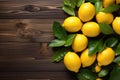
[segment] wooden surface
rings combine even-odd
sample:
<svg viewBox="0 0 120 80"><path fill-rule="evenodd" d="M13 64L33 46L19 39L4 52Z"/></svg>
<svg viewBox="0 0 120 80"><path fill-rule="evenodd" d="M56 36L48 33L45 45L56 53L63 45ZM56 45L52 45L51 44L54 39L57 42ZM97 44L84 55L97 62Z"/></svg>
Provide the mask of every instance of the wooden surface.
<svg viewBox="0 0 120 80"><path fill-rule="evenodd" d="M51 30L53 21L58 20L56 21L62 22L63 20L67 15L65 15L63 11L61 9L62 4L62 0L0 0L0 80L77 80L74 78L74 74L66 70L66 69L63 64L63 62L57 63L52 63L51 61L51 57L53 53L52 49L51 49L47 47L49 43L54 37Z"/></svg>

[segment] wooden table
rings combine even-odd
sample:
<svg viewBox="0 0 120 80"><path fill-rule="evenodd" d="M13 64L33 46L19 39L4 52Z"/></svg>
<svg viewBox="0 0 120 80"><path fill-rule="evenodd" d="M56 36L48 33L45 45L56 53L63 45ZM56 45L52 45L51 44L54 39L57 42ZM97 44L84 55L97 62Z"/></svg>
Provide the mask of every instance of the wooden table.
<svg viewBox="0 0 120 80"><path fill-rule="evenodd" d="M58 20L56 21L62 22L65 17L67 17L63 11L61 9L62 4L62 0L0 0L0 80L77 80L74 78L74 74L66 70L64 66L62 61L59 63L52 63L51 61L51 57L53 53L52 49L48 48L49 43L54 37L52 33L52 27L53 21Z"/></svg>

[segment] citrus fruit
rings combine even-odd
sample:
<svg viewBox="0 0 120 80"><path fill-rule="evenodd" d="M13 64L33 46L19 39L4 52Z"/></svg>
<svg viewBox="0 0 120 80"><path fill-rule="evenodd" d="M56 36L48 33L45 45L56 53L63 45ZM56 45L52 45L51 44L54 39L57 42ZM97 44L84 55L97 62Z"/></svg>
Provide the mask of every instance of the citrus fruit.
<svg viewBox="0 0 120 80"><path fill-rule="evenodd" d="M78 15L80 19L84 22L86 22L92 20L95 14L95 8L93 4L89 2L85 2L87 3L83 3L80 7L78 11Z"/></svg>
<svg viewBox="0 0 120 80"><path fill-rule="evenodd" d="M98 53L97 59L99 67L100 66L105 66L111 64L109 63L113 63L112 62L115 57L115 53L112 48L109 48L109 47L103 50L103 51Z"/></svg>
<svg viewBox="0 0 120 80"><path fill-rule="evenodd" d="M71 32L77 32L81 29L82 25L82 23L80 19L78 17L72 16L73 17L69 17L65 19L63 23L63 27L64 27L66 31Z"/></svg>
<svg viewBox="0 0 120 80"><path fill-rule="evenodd" d="M100 29L99 25L95 22L87 22L83 25L82 29L81 29L83 34L89 37L95 37L99 35L100 33Z"/></svg>
<svg viewBox="0 0 120 80"><path fill-rule="evenodd" d="M116 17L113 21L112 26L115 32L120 35L120 17Z"/></svg>
<svg viewBox="0 0 120 80"><path fill-rule="evenodd" d="M74 52L67 52L65 56L64 57L64 64L68 70L75 72L78 72L81 66L81 61L78 55Z"/></svg>
<svg viewBox="0 0 120 80"><path fill-rule="evenodd" d="M120 4L120 0L116 0L116 4Z"/></svg>
<svg viewBox="0 0 120 80"><path fill-rule="evenodd" d="M113 14L111 13L99 12L98 12L96 16L96 19L98 23L102 23L101 22L108 24L111 24L114 18Z"/></svg>
<svg viewBox="0 0 120 80"><path fill-rule="evenodd" d="M95 80L102 80L104 79L98 78Z"/></svg>
<svg viewBox="0 0 120 80"><path fill-rule="evenodd" d="M81 61L83 69L85 67L91 66L94 62L96 58L96 54L94 54L90 56L88 54L88 49L87 49L83 51L80 56Z"/></svg>
<svg viewBox="0 0 120 80"><path fill-rule="evenodd" d="M114 3L116 1L114 0L103 0L103 7L105 8L109 6L109 5Z"/></svg>
<svg viewBox="0 0 120 80"><path fill-rule="evenodd" d="M101 70L101 66L97 65L95 67L95 72L99 72Z"/></svg>
<svg viewBox="0 0 120 80"><path fill-rule="evenodd" d="M82 34L76 34L76 35L73 41L72 45L72 49L76 52L80 52L86 48L88 43L88 40L86 36Z"/></svg>

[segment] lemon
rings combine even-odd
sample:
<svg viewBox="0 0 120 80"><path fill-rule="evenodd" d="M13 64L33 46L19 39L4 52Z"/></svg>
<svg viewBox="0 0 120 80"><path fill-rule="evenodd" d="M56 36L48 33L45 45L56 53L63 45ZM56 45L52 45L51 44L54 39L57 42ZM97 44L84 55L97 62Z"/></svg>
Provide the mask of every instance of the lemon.
<svg viewBox="0 0 120 80"><path fill-rule="evenodd" d="M112 62L115 57L115 53L112 48L109 48L109 47L103 50L103 51L98 53L97 59L99 67L100 66L106 66L112 63Z"/></svg>
<svg viewBox="0 0 120 80"><path fill-rule="evenodd" d="M116 0L116 4L120 4L120 0Z"/></svg>
<svg viewBox="0 0 120 80"><path fill-rule="evenodd" d="M111 24L114 18L113 14L111 13L99 12L98 13L96 16L96 19L98 23L102 23L101 22L108 24Z"/></svg>
<svg viewBox="0 0 120 80"><path fill-rule="evenodd" d="M102 78L98 78L95 80L104 80Z"/></svg>
<svg viewBox="0 0 120 80"><path fill-rule="evenodd" d="M120 67L120 63L118 63L119 68Z"/></svg>
<svg viewBox="0 0 120 80"><path fill-rule="evenodd" d="M95 67L95 72L99 72L101 70L101 66L97 65Z"/></svg>
<svg viewBox="0 0 120 80"><path fill-rule="evenodd" d="M87 22L83 25L82 29L81 29L83 34L89 37L95 37L99 35L100 33L100 29L99 25L95 22Z"/></svg>
<svg viewBox="0 0 120 80"><path fill-rule="evenodd" d="M81 20L77 17L73 16L66 18L63 23L63 27L64 27L66 31L71 32L77 32L81 29L82 25L82 24Z"/></svg>
<svg viewBox="0 0 120 80"><path fill-rule="evenodd" d="M103 0L103 7L105 8L109 6L109 5L114 3L116 1L114 0Z"/></svg>
<svg viewBox="0 0 120 80"><path fill-rule="evenodd" d="M75 72L78 72L81 66L81 61L79 56L74 52L67 52L65 56L64 57L64 64L68 70Z"/></svg>
<svg viewBox="0 0 120 80"><path fill-rule="evenodd" d="M84 50L87 46L88 42L88 40L86 36L82 34L76 34L76 35L73 41L72 45L72 49L76 52L80 52Z"/></svg>
<svg viewBox="0 0 120 80"><path fill-rule="evenodd" d="M94 62L96 58L96 54L94 54L90 56L88 54L88 49L87 49L83 51L80 56L81 61L83 69L85 67L91 66Z"/></svg>
<svg viewBox="0 0 120 80"><path fill-rule="evenodd" d="M92 20L95 15L95 8L93 4L89 2L85 2L87 3L83 3L80 7L78 11L78 15L80 19L84 22L86 22Z"/></svg>
<svg viewBox="0 0 120 80"><path fill-rule="evenodd" d="M120 17L116 17L113 21L112 26L115 32L120 35Z"/></svg>

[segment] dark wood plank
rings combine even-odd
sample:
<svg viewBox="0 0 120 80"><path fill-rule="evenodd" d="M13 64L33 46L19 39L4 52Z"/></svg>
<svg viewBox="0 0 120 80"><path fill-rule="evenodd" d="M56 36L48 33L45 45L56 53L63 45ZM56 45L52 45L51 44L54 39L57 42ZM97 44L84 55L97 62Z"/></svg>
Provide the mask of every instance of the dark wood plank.
<svg viewBox="0 0 120 80"><path fill-rule="evenodd" d="M10 72L6 73L2 72L1 74L0 72L0 79L3 80L76 80L76 79L73 73L67 72Z"/></svg>
<svg viewBox="0 0 120 80"><path fill-rule="evenodd" d="M0 19L0 42L14 42L12 41L17 42L50 42L54 37L52 31L52 26L54 21L59 21L61 24L63 21L63 19Z"/></svg>
<svg viewBox="0 0 120 80"><path fill-rule="evenodd" d="M66 71L65 67L64 66L62 60L61 63L57 64L56 63L52 63L51 59L53 52L50 48L47 47L48 43L40 43L42 44L34 43L0 43L0 65L1 63L0 67L0 71L5 72L23 72L21 71L25 72L32 71L32 72L39 71Z"/></svg>
<svg viewBox="0 0 120 80"><path fill-rule="evenodd" d="M24 60L18 61L5 61L7 62L3 61L5 62L0 62L1 66L0 64L0 72L66 72L66 68L64 67L63 62L59 63L60 64L56 63L52 63L51 59L47 59L37 60L33 59L29 60L26 60L27 58L23 61Z"/></svg>
<svg viewBox="0 0 120 80"><path fill-rule="evenodd" d="M66 16L62 10L61 9L62 4L62 0L51 0L53 1L45 0L18 0L20 1L13 0L9 0L5 1L3 0L1 1L0 2L0 7L1 5L0 10L0 18L8 18L6 19L11 18L15 18L13 19L18 18L23 18L21 19L25 18L29 18L29 19L33 18L37 18L42 19L40 18L44 19L53 18L51 19L56 18L65 18Z"/></svg>
<svg viewBox="0 0 120 80"><path fill-rule="evenodd" d="M36 58L37 60L37 58L40 59L49 58L52 54L53 53L52 49L48 48L48 43L0 43L0 56L13 56L14 59L14 56L18 56L18 58L20 54L20 56L23 55L23 56L25 55L28 56L26 55L31 56L32 56Z"/></svg>

